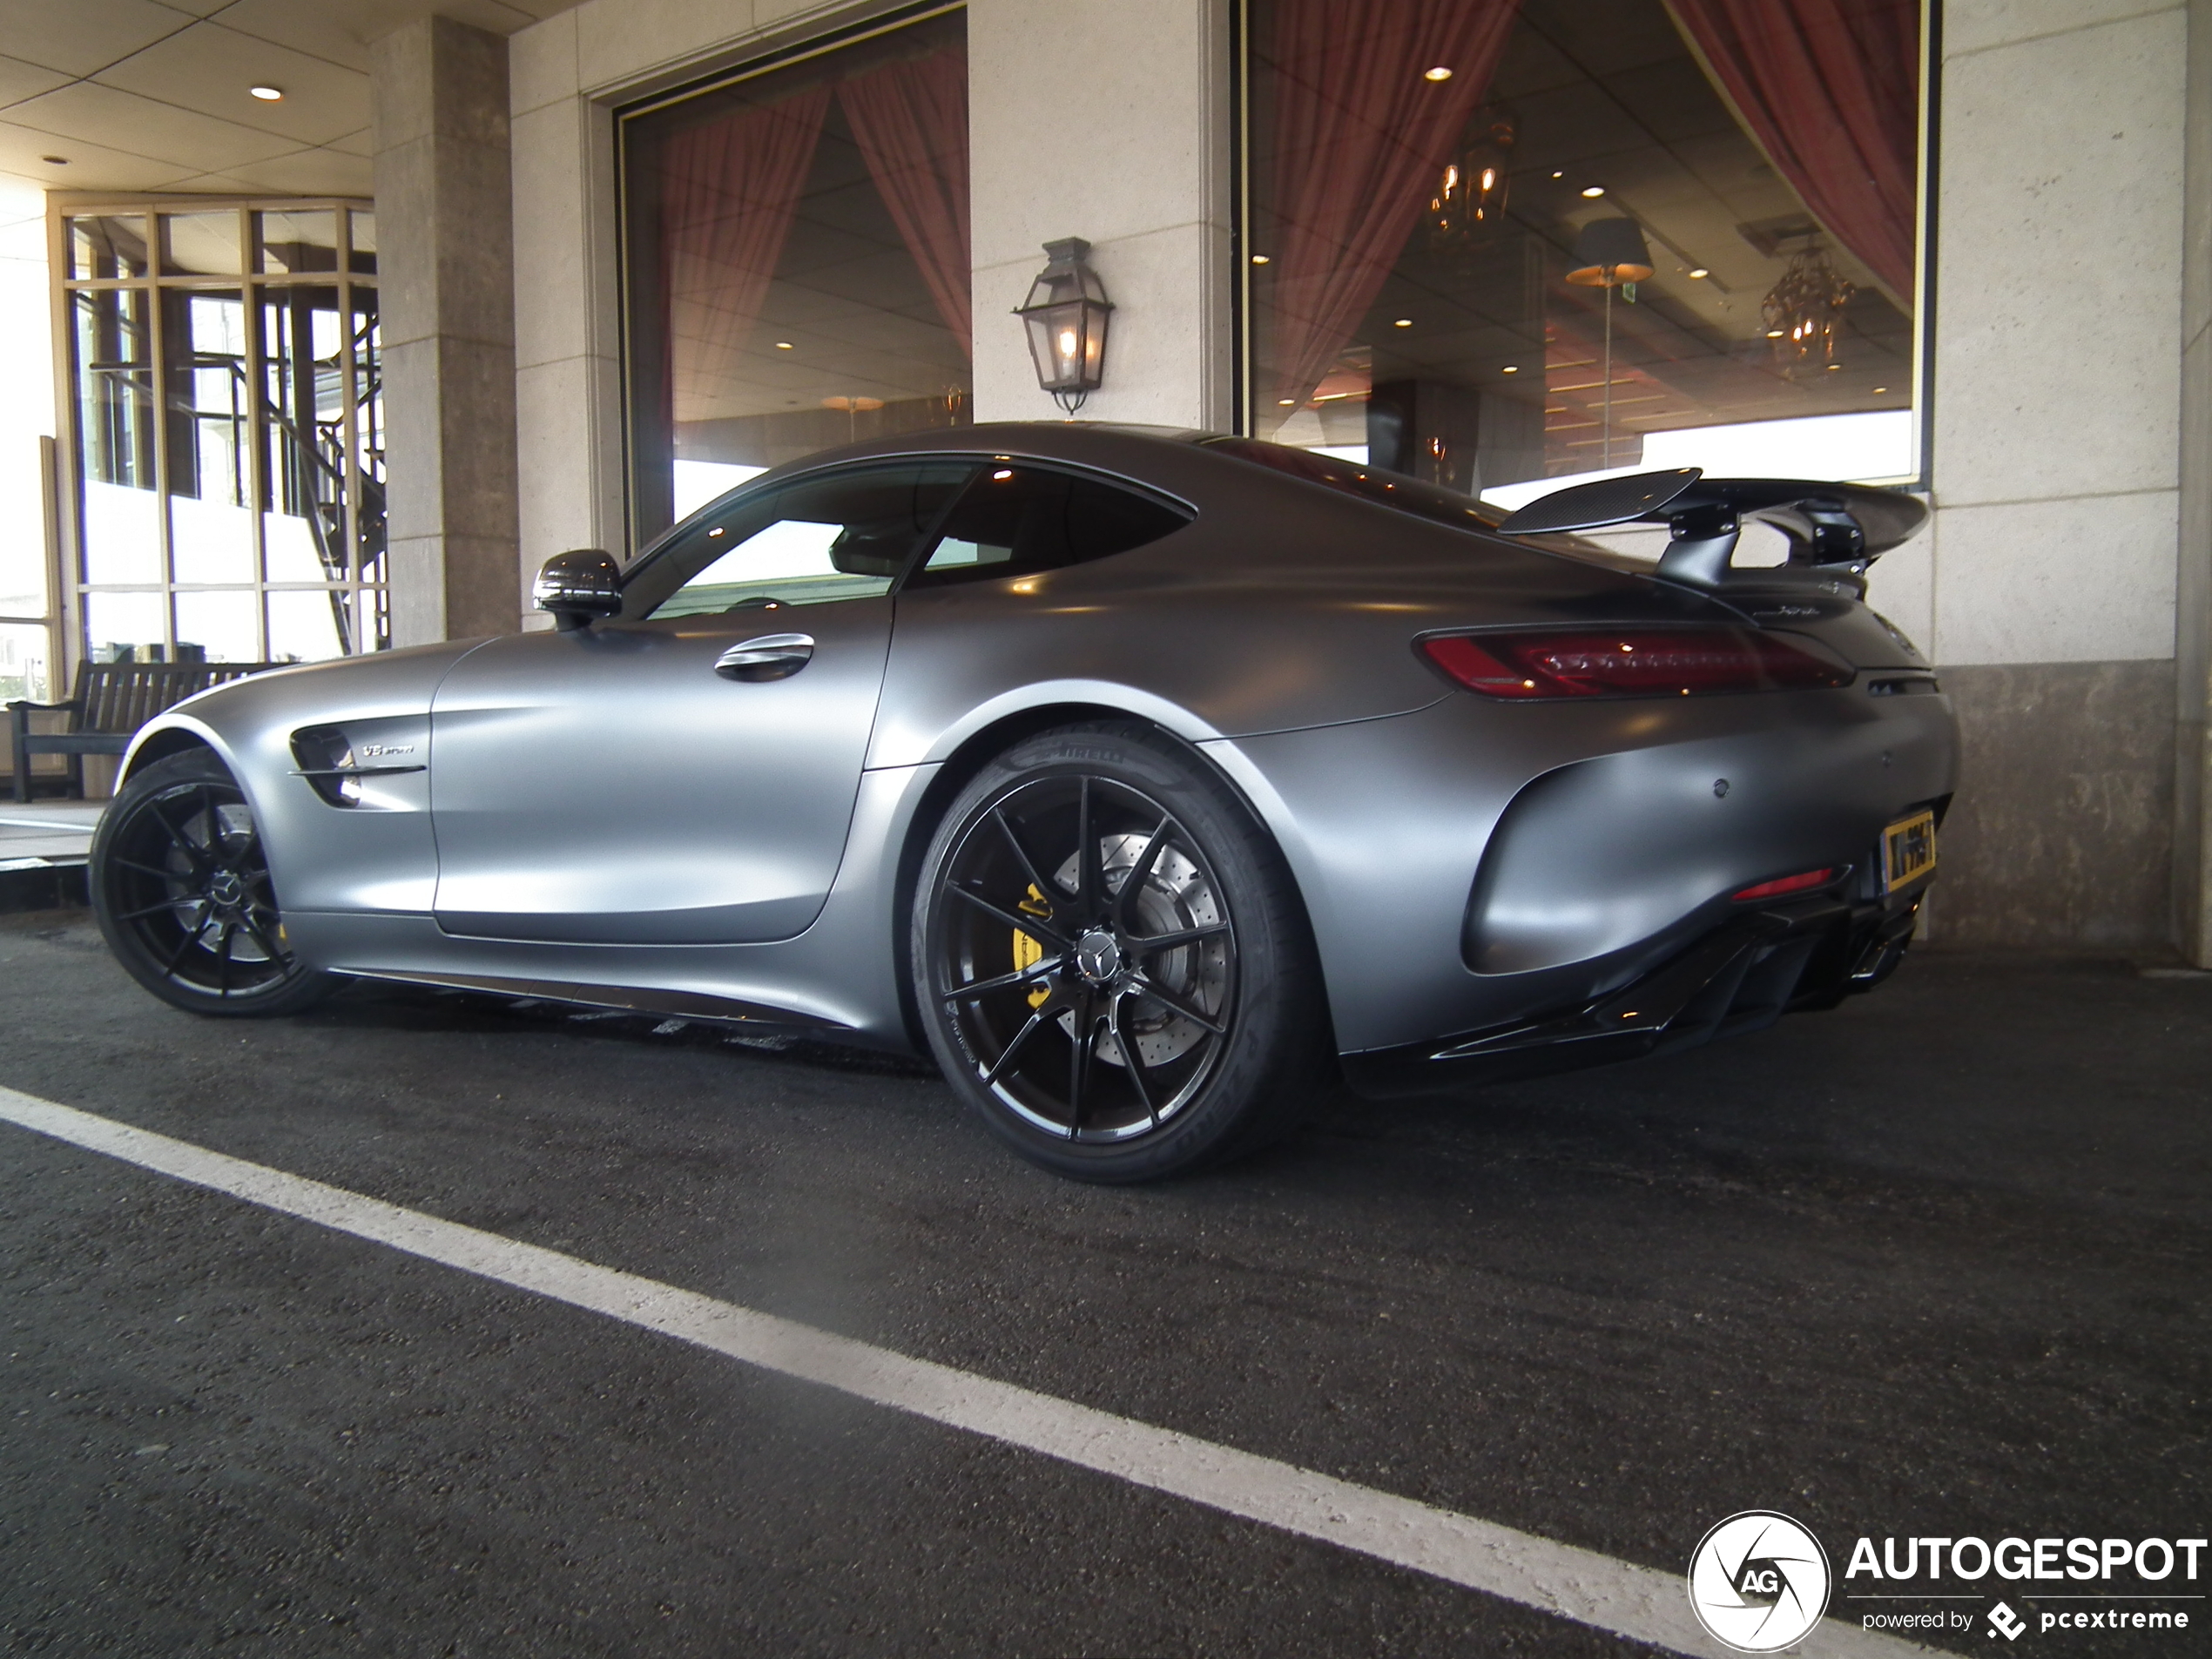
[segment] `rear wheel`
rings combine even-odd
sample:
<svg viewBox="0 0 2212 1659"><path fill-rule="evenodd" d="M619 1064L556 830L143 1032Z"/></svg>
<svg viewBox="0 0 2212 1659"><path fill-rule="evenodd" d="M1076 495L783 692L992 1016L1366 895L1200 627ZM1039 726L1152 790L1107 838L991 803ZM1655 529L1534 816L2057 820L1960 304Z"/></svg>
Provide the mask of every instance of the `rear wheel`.
<svg viewBox="0 0 2212 1659"><path fill-rule="evenodd" d="M219 1015L274 1015L299 1011L326 996L336 983L332 976L300 965L289 948L259 833L243 792L219 759L203 748L169 757L145 768L129 780L103 816L91 853L91 893L101 931L125 970L158 997L192 1012Z"/></svg>
<svg viewBox="0 0 2212 1659"><path fill-rule="evenodd" d="M1055 730L1024 742L988 765L954 804L926 856L914 907L913 956L924 1025L947 1076L1000 1136L1042 1165L1088 1181L1130 1182L1160 1177L1252 1150L1292 1125L1333 1069L1325 1008L1301 914L1279 857L1244 810L1193 756L1145 728L1116 726Z"/></svg>

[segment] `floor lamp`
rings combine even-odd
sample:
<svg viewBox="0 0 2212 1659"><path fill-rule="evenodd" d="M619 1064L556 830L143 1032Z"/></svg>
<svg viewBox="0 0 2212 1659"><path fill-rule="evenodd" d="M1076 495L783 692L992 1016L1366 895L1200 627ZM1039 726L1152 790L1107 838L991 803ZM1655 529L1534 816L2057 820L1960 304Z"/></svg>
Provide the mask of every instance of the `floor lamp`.
<svg viewBox="0 0 2212 1659"><path fill-rule="evenodd" d="M1572 285L1601 287L1604 291L1603 421L1602 442L1602 470L1610 470L1612 382L1612 318L1613 288L1649 279L1655 268L1637 221L1623 217L1595 219L1581 228L1566 280Z"/></svg>

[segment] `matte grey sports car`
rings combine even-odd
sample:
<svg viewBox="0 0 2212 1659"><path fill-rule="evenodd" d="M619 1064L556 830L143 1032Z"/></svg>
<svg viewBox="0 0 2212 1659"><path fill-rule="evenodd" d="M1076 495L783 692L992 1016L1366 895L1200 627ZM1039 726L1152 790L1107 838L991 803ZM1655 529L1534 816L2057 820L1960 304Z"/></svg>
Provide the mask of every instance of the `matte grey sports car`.
<svg viewBox="0 0 2212 1659"><path fill-rule="evenodd" d="M1652 474L1559 491L1506 520L1468 497L1312 453L1207 434L1041 423L912 434L782 466L694 513L624 570L599 551L560 555L538 583L558 628L260 674L192 698L143 732L93 849L98 914L117 955L158 996L208 1015L298 1010L347 975L480 988L927 1052L999 1136L1042 1164L1089 1180L1136 1181L1231 1155L1278 1131L1338 1069L1367 1093L1406 1092L1682 1047L1834 1001L1887 975L1912 934L1955 774L1952 711L1919 653L1863 603L1866 563L1919 526L1918 502L1862 487ZM1656 568L1567 534L1635 519L1672 526ZM1741 569L1732 560L1742 516L1783 531L1788 563Z"/></svg>

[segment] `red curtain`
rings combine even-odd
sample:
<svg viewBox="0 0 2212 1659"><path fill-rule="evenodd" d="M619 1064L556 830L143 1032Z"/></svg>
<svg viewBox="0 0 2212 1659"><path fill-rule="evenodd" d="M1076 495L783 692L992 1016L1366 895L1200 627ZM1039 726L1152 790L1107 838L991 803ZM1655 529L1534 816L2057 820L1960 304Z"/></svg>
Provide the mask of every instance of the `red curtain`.
<svg viewBox="0 0 2212 1659"><path fill-rule="evenodd" d="M1272 197L1278 226L1271 260L1275 397L1303 401L1325 374L1378 294L1449 158L1452 146L1486 92L1518 11L1518 0L1281 0L1271 50L1278 82ZM1429 81L1424 72L1437 66L1452 70L1449 79Z"/></svg>
<svg viewBox="0 0 2212 1659"><path fill-rule="evenodd" d="M839 90L845 113L875 184L943 320L972 361L972 334L968 84L965 49L953 49L918 59L894 62L843 82Z"/></svg>
<svg viewBox="0 0 2212 1659"><path fill-rule="evenodd" d="M796 94L771 105L748 107L671 137L662 158L664 255L669 300L670 392L677 421L713 391L733 368L757 321L811 169L831 94L826 87Z"/></svg>
<svg viewBox="0 0 2212 1659"><path fill-rule="evenodd" d="M1757 141L1817 219L1868 267L1895 300L1909 305L1913 280L1920 16L1919 0L1668 0L1676 22Z"/></svg>

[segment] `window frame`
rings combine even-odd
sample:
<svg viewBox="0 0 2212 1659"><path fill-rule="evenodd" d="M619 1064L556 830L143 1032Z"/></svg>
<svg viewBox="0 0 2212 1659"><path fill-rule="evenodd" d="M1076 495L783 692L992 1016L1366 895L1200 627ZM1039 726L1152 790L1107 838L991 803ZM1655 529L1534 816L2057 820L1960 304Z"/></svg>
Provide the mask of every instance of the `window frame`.
<svg viewBox="0 0 2212 1659"><path fill-rule="evenodd" d="M387 481L371 477L361 461L369 430L352 391L381 381L381 334L368 354L357 350L350 324L340 328L340 382L347 389L341 430L346 456L342 532L348 559L345 578L316 583L271 581L267 572L267 413L260 405L269 362L261 322L262 295L291 287L331 288L340 318L355 316L354 291L381 293L381 273L354 271L354 219L374 217L373 199L344 196L197 195L158 192L53 192L45 198L57 434L51 488L58 569L49 598L49 624L63 640L57 691L96 644L87 632L88 598L94 593L151 593L161 603L161 640L165 658L174 661L179 595L250 591L255 601L256 661L269 661L269 597L284 593L337 593L345 596L355 656L383 649L390 635L390 567L388 536L377 575L368 576L361 557L365 486ZM244 308L246 357L254 395L248 410L251 547L253 577L246 582L180 582L176 574L170 441L159 412L173 408L167 395L176 367L167 337L174 325L165 295L238 294ZM85 565L85 453L82 433L75 307L81 294L132 291L146 294L147 364L152 423L150 435L160 578L143 583L91 582ZM334 215L334 268L328 273L258 271L253 226L260 213ZM171 216L235 214L239 230L239 271L233 273L163 273L161 222ZM69 238L71 220L109 217L138 219L147 229L147 272L136 277L76 277Z"/></svg>
<svg viewBox="0 0 2212 1659"><path fill-rule="evenodd" d="M636 346L642 300L637 290L636 206L629 185L632 122L661 110L840 51L935 17L967 10L967 0L912 0L866 19L721 66L612 109L612 211L615 241L615 300L619 396L623 529L628 546L639 549L635 563L641 563L688 520L679 520L658 532L643 529L641 492L640 374Z"/></svg>
<svg viewBox="0 0 2212 1659"><path fill-rule="evenodd" d="M1892 487L1925 495L1932 489L1935 296L1943 0L1921 0L1920 61L1912 377L1915 472L1891 476L1840 481ZM1255 438L1253 387L1253 273L1249 253L1253 191L1251 125L1252 60L1251 17L1253 0L1229 0L1231 38L1230 88L1230 272L1231 435Z"/></svg>

